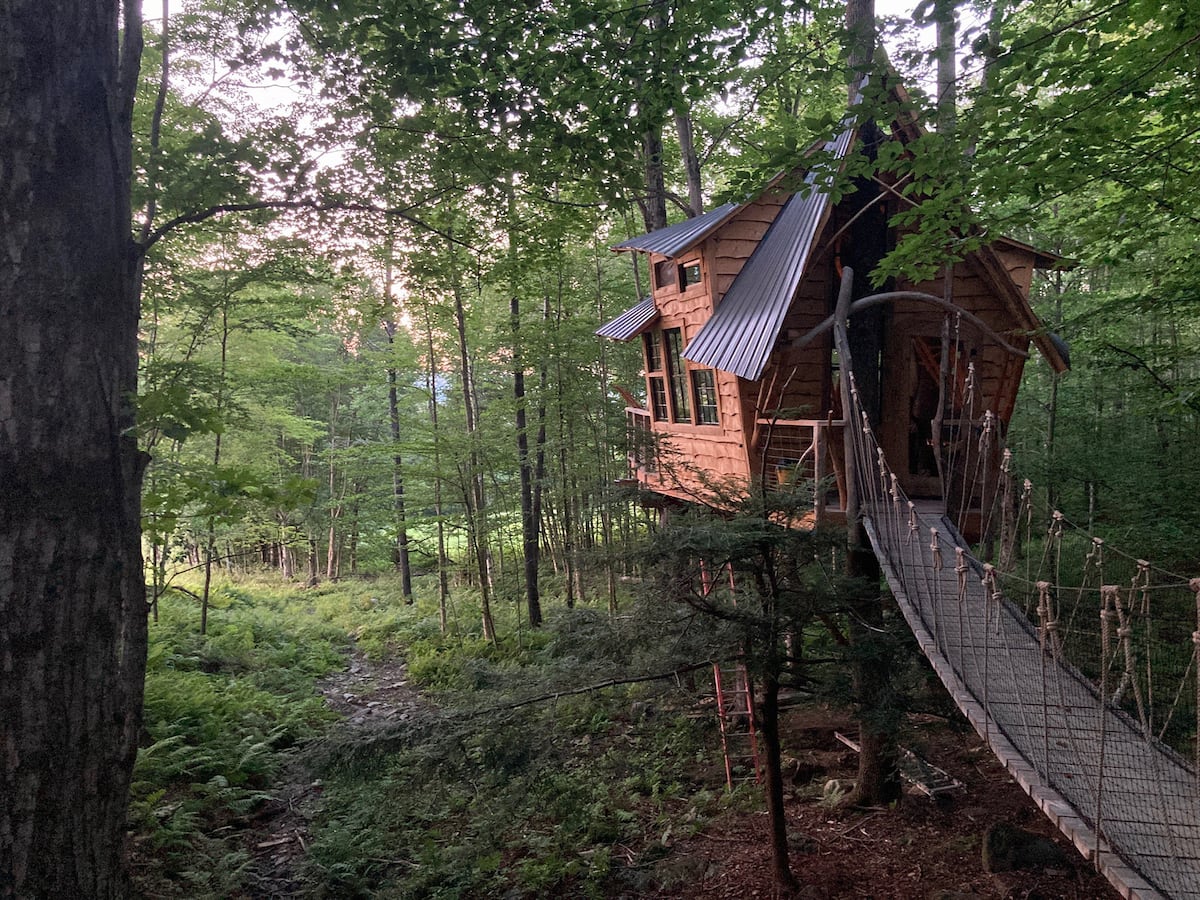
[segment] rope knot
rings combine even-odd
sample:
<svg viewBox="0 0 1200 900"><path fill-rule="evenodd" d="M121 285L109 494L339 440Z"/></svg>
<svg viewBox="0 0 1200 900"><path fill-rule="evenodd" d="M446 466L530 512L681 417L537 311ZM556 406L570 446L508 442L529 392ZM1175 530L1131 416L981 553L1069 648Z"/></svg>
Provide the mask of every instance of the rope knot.
<svg viewBox="0 0 1200 900"><path fill-rule="evenodd" d="M1125 640L1131 637L1133 633L1133 630L1131 626L1126 625L1118 628L1117 633L1118 637Z"/></svg>

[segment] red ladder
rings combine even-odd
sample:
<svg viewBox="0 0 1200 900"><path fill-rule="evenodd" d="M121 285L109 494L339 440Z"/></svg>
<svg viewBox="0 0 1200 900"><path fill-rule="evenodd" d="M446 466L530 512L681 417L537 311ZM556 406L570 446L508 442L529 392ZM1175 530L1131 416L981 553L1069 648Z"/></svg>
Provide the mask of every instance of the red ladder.
<svg viewBox="0 0 1200 900"><path fill-rule="evenodd" d="M713 667L715 691L728 790L733 791L735 766L747 763L751 766L756 784L760 782L760 770L757 744L757 726L754 709L753 685L744 664L739 662L724 673L720 663L714 663Z"/></svg>

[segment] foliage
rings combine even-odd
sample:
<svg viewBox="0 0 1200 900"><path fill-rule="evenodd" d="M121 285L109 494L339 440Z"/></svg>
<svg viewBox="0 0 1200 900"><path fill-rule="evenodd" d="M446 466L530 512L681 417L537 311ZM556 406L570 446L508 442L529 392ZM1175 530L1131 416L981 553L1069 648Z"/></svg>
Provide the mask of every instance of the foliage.
<svg viewBox="0 0 1200 900"><path fill-rule="evenodd" d="M334 717L313 690L314 679L340 665L345 632L305 613L304 599L225 586L215 594L208 635L199 636L197 606L192 597L175 590L160 598L160 621L152 627L146 684L143 743L135 769L129 820L134 832L135 868L141 868L144 853L158 861L140 876L156 895L225 897L248 860L233 840L219 836L230 822L246 818L269 797L268 789L280 769L287 749L318 734Z"/></svg>
<svg viewBox="0 0 1200 900"><path fill-rule="evenodd" d="M580 896L606 896L616 887L642 884L645 876L637 869L667 852L665 833L696 828L720 806L701 773L718 771L713 723L683 716L685 698L668 684L654 681L509 708L516 698L562 693L567 687L630 671L609 653L619 645L642 665L667 669L673 660L661 656L663 630L644 631L645 615L660 615L661 604L636 604L634 622L614 621L585 608L555 613L534 640L502 642L501 648L477 639L447 640L432 635L428 609L419 604L397 623L413 680L434 689L440 711L412 716L404 727L367 740L334 734L314 748L309 758L320 766L325 789L323 812L314 826L313 877L342 894L370 891L385 897L540 896L559 890ZM676 617L673 634L704 630ZM618 860L614 846L630 847L637 856Z"/></svg>

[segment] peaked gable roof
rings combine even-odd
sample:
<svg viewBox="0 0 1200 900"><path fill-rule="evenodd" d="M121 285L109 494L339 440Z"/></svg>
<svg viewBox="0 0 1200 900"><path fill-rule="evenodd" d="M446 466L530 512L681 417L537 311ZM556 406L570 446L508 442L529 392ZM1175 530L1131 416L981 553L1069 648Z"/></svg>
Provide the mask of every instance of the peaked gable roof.
<svg viewBox="0 0 1200 900"><path fill-rule="evenodd" d="M803 277L817 238L832 208L830 194L822 189L818 172L810 171L806 177L807 193L797 192L787 201L712 315L685 349L682 356L695 363L728 371L753 381L761 377L795 293ZM823 148L841 163L846 157L857 134L857 128L852 126Z"/></svg>
<svg viewBox="0 0 1200 900"><path fill-rule="evenodd" d="M807 191L795 193L788 199L708 320L683 351L683 357L694 363L720 369L754 381L760 379L778 338L782 325L833 207L826 183L832 176L826 168L824 174L810 170L806 176ZM1060 373L1070 367L1062 341L1046 331L1034 312L1024 291L1011 279L993 247L985 245L976 251L974 263L1051 366ZM622 242L614 250L634 250L675 257L698 245L754 200L741 203L728 203L698 217ZM892 134L906 144L925 133L906 91L890 67L885 87L900 111L891 123ZM623 341L633 336L658 316L651 296L602 327L595 333ZM865 77L840 134L822 146L841 168L859 138L859 129L853 120L853 108L860 100L868 82ZM1035 265L1045 266L1053 257L1012 241L1005 242L1036 254ZM771 180L764 192L776 188L790 174L784 171Z"/></svg>

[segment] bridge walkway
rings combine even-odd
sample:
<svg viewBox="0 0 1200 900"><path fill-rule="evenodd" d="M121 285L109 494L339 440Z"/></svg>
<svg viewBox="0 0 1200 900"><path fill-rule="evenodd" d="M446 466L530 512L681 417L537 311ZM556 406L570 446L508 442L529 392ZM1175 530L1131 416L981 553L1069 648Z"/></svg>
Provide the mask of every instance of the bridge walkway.
<svg viewBox="0 0 1200 900"><path fill-rule="evenodd" d="M1101 699L1099 691L1086 677L1054 652L1054 634L1039 631L1019 608L983 579L985 572L940 510L922 509L877 490L863 505L864 524L900 608L922 649L959 706L1012 775L1040 807L1127 898L1200 900L1200 800L1195 773L1189 762L1148 735L1136 719Z"/></svg>

